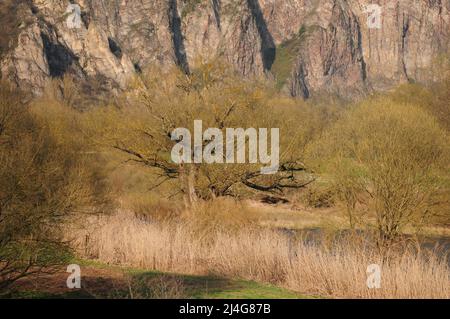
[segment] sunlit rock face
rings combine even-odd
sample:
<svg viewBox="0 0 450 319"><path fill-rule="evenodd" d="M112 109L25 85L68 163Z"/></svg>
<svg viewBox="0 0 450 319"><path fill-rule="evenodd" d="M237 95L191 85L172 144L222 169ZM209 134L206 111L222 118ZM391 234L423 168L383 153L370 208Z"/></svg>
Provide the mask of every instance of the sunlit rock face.
<svg viewBox="0 0 450 319"><path fill-rule="evenodd" d="M450 2L442 0L238 0L95 0L64 1L60 0L30 0L26 1L14 1L14 9L5 5L0 10L13 10L17 20L16 29L9 40L9 46L0 53L0 67L2 78L6 78L27 90L39 94L51 79L69 74L78 79L114 93L124 89L129 78L152 64L167 66L177 64L187 72L200 60L222 56L244 76L266 76L274 78L279 88L292 95L304 98L325 92L351 97L360 95L375 89L387 89L399 83L410 81L427 82L437 76L429 70L442 54L448 53L450 22L449 14Z"/></svg>

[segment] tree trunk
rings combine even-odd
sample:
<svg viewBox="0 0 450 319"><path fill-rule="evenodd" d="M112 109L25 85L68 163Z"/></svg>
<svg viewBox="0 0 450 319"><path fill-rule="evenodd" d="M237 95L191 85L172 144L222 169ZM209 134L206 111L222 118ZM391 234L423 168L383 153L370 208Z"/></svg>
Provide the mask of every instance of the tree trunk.
<svg viewBox="0 0 450 319"><path fill-rule="evenodd" d="M198 198L195 189L195 184L196 168L191 165L187 166L183 164L180 167L180 171L182 186L184 205L185 205L185 209L189 209L197 202Z"/></svg>

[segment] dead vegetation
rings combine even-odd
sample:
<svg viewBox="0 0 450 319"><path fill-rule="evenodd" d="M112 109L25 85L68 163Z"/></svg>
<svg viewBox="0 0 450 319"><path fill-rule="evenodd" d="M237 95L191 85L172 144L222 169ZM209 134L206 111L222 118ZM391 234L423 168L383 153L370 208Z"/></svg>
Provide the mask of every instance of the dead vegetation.
<svg viewBox="0 0 450 319"><path fill-rule="evenodd" d="M215 274L232 278L240 278L279 285L306 294L334 297L361 298L450 298L450 288L448 284L450 270L445 258L440 258L432 251L405 250L400 254L392 254L387 258L377 253L373 243L361 237L342 238L330 245L322 245L275 230L244 227L233 233L221 229L211 233L208 241L198 237L189 224L177 223L155 223L139 220L131 214L120 213L116 215L89 222L90 226L83 231L71 235L79 240L78 249L88 258L92 258L111 264L124 265L169 272L192 274ZM381 289L367 289L367 267L372 264L379 264L382 268L382 280ZM87 235L89 240L85 241Z"/></svg>

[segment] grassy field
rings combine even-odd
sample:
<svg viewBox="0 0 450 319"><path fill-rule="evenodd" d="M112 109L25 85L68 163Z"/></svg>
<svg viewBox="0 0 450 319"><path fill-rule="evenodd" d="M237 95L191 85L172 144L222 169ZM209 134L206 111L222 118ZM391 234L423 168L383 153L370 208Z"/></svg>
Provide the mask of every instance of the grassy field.
<svg viewBox="0 0 450 319"><path fill-rule="evenodd" d="M140 269L106 265L95 261L77 260L73 262L81 266L82 276L82 289L69 290L66 286L66 280L69 274L62 269L56 273L43 275L19 281L8 295L3 296L3 298L36 299L106 299L110 298L139 299L165 298L212 299L293 299L314 298L309 296L305 296L291 291L270 285L249 281L212 276L198 276L148 271Z"/></svg>

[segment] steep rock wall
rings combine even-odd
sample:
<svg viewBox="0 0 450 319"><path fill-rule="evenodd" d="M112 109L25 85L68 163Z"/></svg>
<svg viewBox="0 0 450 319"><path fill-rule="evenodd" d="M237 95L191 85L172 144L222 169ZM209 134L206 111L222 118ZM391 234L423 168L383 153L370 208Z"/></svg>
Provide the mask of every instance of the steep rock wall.
<svg viewBox="0 0 450 319"><path fill-rule="evenodd" d="M83 81L100 84L105 89L116 92L124 88L129 78L150 64L157 63L165 66L176 64L188 72L198 59L222 55L245 76L266 74L276 79L280 88L292 95L306 98L324 91L347 96L359 95L373 89L385 89L406 81L428 81L434 78L429 71L431 65L442 54L448 54L450 1L438 0L348 0L100 0L79 0L70 2L80 6L82 22L80 28L72 29L68 27L66 10L69 2L60 0L22 0L17 9L17 28L8 50L0 55L1 76L38 95L51 79L68 73ZM382 9L381 29L368 28L366 7L370 4L378 4Z"/></svg>

